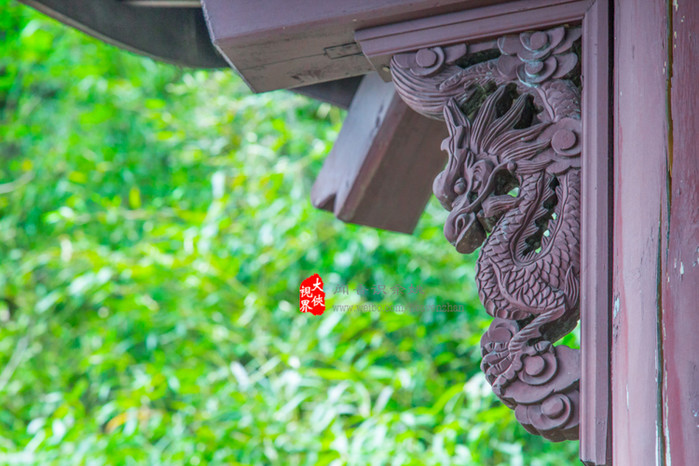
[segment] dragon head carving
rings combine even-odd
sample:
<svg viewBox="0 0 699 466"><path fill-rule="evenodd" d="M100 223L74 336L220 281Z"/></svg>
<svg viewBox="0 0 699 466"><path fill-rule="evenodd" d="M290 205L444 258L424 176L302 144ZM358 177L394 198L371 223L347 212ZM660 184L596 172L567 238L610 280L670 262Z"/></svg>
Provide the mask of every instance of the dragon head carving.
<svg viewBox="0 0 699 466"><path fill-rule="evenodd" d="M436 178L433 187L435 195L446 209L450 211L444 230L446 237L460 253L471 253L480 246L503 213L517 204L518 199L508 194L518 183L518 164L532 165L532 158L550 145L550 139L537 140L538 136L551 124L546 122L532 122L535 118L531 106L531 97L525 93L514 99L513 87L502 85L486 99L471 122L455 100L451 99L444 107L444 118L447 123L450 136L443 141L442 147L449 155L447 166Z"/></svg>

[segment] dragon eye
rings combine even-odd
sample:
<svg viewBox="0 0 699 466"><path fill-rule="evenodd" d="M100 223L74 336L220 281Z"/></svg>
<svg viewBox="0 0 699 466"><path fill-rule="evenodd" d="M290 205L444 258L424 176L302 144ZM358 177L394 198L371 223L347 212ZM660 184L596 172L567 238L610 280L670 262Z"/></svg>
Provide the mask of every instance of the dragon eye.
<svg viewBox="0 0 699 466"><path fill-rule="evenodd" d="M463 194L466 190L466 183L464 179L465 178L459 178L456 182L454 186L454 192L458 195L459 195Z"/></svg>

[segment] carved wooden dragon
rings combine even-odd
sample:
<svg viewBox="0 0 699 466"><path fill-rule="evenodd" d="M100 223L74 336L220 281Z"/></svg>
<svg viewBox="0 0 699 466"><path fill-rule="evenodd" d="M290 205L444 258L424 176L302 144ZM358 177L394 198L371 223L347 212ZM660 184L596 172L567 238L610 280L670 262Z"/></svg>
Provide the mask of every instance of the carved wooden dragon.
<svg viewBox="0 0 699 466"><path fill-rule="evenodd" d="M450 134L441 147L450 154L446 168L434 181L434 193L449 212L444 234L460 253L470 253L482 245L477 267L477 282L481 301L494 320L482 340L482 367L494 391L514 411L518 420L530 431L555 441L577 438L579 411L579 350L551 345L574 328L579 318L580 226L580 159L581 145L580 92L574 80L579 62L574 50L580 37L579 28L560 28L500 37L496 49L469 56L465 44L424 49L394 56L390 65L397 92L415 110L430 117L445 119Z"/></svg>

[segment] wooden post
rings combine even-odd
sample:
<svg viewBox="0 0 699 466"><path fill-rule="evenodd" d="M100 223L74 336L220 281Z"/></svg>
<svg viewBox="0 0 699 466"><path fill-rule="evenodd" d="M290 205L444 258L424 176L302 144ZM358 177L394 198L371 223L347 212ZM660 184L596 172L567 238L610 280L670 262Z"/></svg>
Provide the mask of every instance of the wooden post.
<svg viewBox="0 0 699 466"><path fill-rule="evenodd" d="M670 38L668 67L669 78L668 175L666 179L668 197L666 227L669 234L662 236L661 258L662 264L661 325L663 365L662 393L664 450L668 465L699 465L699 186L699 156L696 151L699 144L699 118L696 113L699 102L699 48L697 35L699 31L699 2L675 1L669 12Z"/></svg>
<svg viewBox="0 0 699 466"><path fill-rule="evenodd" d="M615 5L615 116L613 326L612 340L613 428L614 465L672 464L676 466L699 464L699 333L697 247L699 243L697 224L697 91L697 8L695 2L674 2L656 0L645 2L617 1Z"/></svg>
<svg viewBox="0 0 699 466"><path fill-rule="evenodd" d="M582 171L581 276L581 346L582 350L580 448L580 457L584 464L598 466L611 464L611 395L609 359L611 326L611 231L612 221L611 72L609 63L611 46L609 1L597 0L583 18L582 55L582 77L583 81L582 102L583 137Z"/></svg>

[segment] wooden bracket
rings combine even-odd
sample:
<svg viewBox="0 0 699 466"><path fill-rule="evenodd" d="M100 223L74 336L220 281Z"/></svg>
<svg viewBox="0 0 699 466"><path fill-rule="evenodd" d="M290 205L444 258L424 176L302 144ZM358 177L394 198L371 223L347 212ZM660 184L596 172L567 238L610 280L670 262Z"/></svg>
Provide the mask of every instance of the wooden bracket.
<svg viewBox="0 0 699 466"><path fill-rule="evenodd" d="M392 84L383 82L375 73L364 77L351 104L341 131L312 189L311 199L314 206L334 212L340 220L399 232L412 233L431 193L432 178L442 169L445 159L438 149L440 141L446 136L446 131L441 122L427 119L410 110L395 92Z"/></svg>
<svg viewBox="0 0 699 466"><path fill-rule="evenodd" d="M607 1L556 0L509 3L358 31L354 36L369 59L384 76L388 69L398 93L411 108L431 118L443 118L450 134L441 147L450 154L446 169L435 179L434 192L450 213L444 233L459 252L468 253L481 246L476 280L485 309L496 319L482 339L483 369L494 390L527 429L555 441L581 436L581 457L586 464L610 465L609 406L610 236L610 204L608 119L597 117L609 114L608 23ZM552 344L575 327L581 312L583 316L582 351ZM587 78L582 97L586 114L581 115L582 73ZM581 383L581 374L597 384ZM584 233L581 253L581 221Z"/></svg>

